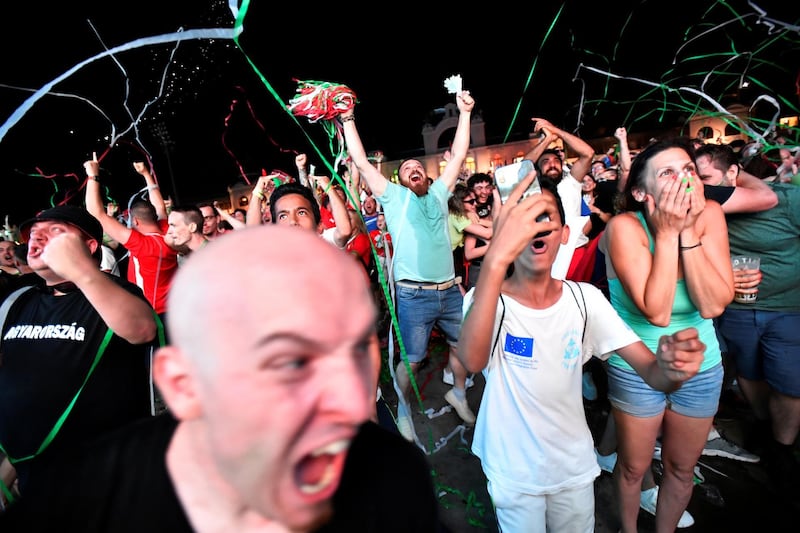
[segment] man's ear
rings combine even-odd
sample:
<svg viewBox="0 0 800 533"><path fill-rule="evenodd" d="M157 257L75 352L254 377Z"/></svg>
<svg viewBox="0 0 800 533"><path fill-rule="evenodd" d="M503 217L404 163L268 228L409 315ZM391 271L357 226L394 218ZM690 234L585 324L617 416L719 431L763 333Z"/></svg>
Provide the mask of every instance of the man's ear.
<svg viewBox="0 0 800 533"><path fill-rule="evenodd" d="M199 417L202 411L196 388L196 382L190 371L189 362L182 350L174 346L168 345L157 349L153 364L153 376L156 384L169 409L178 420L191 420Z"/></svg>
<svg viewBox="0 0 800 533"><path fill-rule="evenodd" d="M100 248L101 244L101 243L94 239L89 239L91 240L85 241L90 252L90 255L94 255L96 251Z"/></svg>
<svg viewBox="0 0 800 533"><path fill-rule="evenodd" d="M568 225L564 224L562 228L562 232L561 243L562 245L566 245L568 243L569 239L570 232L570 228Z"/></svg>
<svg viewBox="0 0 800 533"><path fill-rule="evenodd" d="M197 229L197 224L195 223L191 223L190 222L189 227L191 233L195 233Z"/></svg>

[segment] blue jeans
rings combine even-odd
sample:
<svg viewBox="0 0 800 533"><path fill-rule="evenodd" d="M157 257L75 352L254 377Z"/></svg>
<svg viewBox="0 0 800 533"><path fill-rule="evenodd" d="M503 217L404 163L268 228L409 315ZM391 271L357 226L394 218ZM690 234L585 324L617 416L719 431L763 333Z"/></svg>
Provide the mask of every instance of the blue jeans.
<svg viewBox="0 0 800 533"><path fill-rule="evenodd" d="M635 417L651 417L661 414L668 406L674 412L688 417L701 418L713 417L717 412L723 377L723 366L719 364L696 375L682 384L680 388L669 393L658 391L649 386L635 371L624 369L608 364L606 368L608 377L608 399L616 409Z"/></svg>
<svg viewBox="0 0 800 533"><path fill-rule="evenodd" d="M435 325L441 329L449 345L456 346L458 341L462 318L463 297L457 285L442 291L403 287L396 285L397 314L400 332L400 336L410 363L417 363L426 358L431 331Z"/></svg>
<svg viewBox="0 0 800 533"><path fill-rule="evenodd" d="M742 309L727 309L717 319L718 333L724 338L728 351L728 357L732 357L736 365L737 373L746 379L754 381L766 381L772 389L791 397L800 397L800 313Z"/></svg>

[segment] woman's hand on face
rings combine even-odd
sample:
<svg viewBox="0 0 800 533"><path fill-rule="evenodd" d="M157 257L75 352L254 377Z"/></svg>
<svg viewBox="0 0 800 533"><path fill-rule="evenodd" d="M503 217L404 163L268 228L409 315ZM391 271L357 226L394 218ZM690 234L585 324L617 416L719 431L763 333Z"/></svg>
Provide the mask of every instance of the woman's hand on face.
<svg viewBox="0 0 800 533"><path fill-rule="evenodd" d="M705 200L703 183L695 172L690 172L688 180L687 195L690 201L690 206L688 211L684 228L692 227L696 222L698 218L705 208Z"/></svg>
<svg viewBox="0 0 800 533"><path fill-rule="evenodd" d="M656 229L662 231L673 231L677 233L684 229L688 212L690 207L689 193L686 192L686 186L679 175L676 174L664 180L664 184L658 193L657 199L648 194L645 199L651 221Z"/></svg>

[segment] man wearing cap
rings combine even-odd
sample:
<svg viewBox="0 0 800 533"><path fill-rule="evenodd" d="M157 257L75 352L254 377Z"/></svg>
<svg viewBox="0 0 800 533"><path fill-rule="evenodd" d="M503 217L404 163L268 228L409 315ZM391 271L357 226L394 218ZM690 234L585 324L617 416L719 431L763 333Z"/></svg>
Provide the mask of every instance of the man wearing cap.
<svg viewBox="0 0 800 533"><path fill-rule="evenodd" d="M2 327L0 377L0 449L15 467L21 495L38 483L50 483L47 466L69 460L71 453L100 435L150 413L147 370L143 360L158 332L153 311L137 286L99 270L103 232L100 223L81 207L59 206L41 212L21 225L21 235L28 245L27 263L43 282L23 292L8 295L3 303L10 303Z"/></svg>

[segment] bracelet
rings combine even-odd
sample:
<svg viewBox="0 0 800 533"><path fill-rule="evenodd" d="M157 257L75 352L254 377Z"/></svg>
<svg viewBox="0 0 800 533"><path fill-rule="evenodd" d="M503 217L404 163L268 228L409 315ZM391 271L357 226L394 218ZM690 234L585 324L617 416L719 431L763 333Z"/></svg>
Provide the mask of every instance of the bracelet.
<svg viewBox="0 0 800 533"><path fill-rule="evenodd" d="M253 195L263 201L265 198L265 196L261 191L255 190L253 191Z"/></svg>
<svg viewBox="0 0 800 533"><path fill-rule="evenodd" d="M88 176L88 179L99 182L99 176Z"/></svg>
<svg viewBox="0 0 800 533"><path fill-rule="evenodd" d="M342 124L346 122L352 121L356 119L355 118L354 115L350 115L348 116L340 117L339 120Z"/></svg>
<svg viewBox="0 0 800 533"><path fill-rule="evenodd" d="M153 185L148 185L147 188L148 190L152 190L160 188L158 184L151 184Z"/></svg>
<svg viewBox="0 0 800 533"><path fill-rule="evenodd" d="M679 246L679 250L682 251L690 250L698 247L702 246L702 242L699 242L695 244L690 246Z"/></svg>

